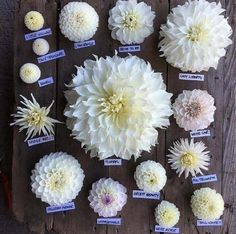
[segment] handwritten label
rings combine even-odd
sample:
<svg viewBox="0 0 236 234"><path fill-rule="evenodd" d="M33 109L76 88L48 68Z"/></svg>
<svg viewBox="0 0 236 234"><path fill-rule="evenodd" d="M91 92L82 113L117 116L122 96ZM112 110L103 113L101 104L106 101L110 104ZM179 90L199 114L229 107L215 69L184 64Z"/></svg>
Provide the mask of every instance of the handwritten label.
<svg viewBox="0 0 236 234"><path fill-rule="evenodd" d="M141 190L133 190L133 198L149 199L159 200L160 198L160 193L147 193Z"/></svg>
<svg viewBox="0 0 236 234"><path fill-rule="evenodd" d="M85 48L93 46L95 46L96 43L95 40L87 40L89 41L79 42L74 43L74 49L78 49Z"/></svg>
<svg viewBox="0 0 236 234"><path fill-rule="evenodd" d="M197 226L222 226L223 224L222 220L218 219L219 220L209 221L197 220Z"/></svg>
<svg viewBox="0 0 236 234"><path fill-rule="evenodd" d="M190 134L191 138L206 137L212 136L211 135L211 133L209 129L207 129L205 130L191 131Z"/></svg>
<svg viewBox="0 0 236 234"><path fill-rule="evenodd" d="M121 218L97 218L97 224L100 225L121 225Z"/></svg>
<svg viewBox="0 0 236 234"><path fill-rule="evenodd" d="M192 177L192 183L195 184L199 184L204 183L217 181L217 175L215 174L211 174L213 175L200 176L196 177Z"/></svg>
<svg viewBox="0 0 236 234"><path fill-rule="evenodd" d="M119 51L120 53L129 52L134 52L141 51L141 46L139 45L130 45L126 46L123 46L119 47Z"/></svg>
<svg viewBox="0 0 236 234"><path fill-rule="evenodd" d="M60 58L65 56L65 52L64 50L61 50L51 53L48 54L37 58L38 62L38 63L42 63L53 60Z"/></svg>
<svg viewBox="0 0 236 234"><path fill-rule="evenodd" d="M71 202L63 205L53 206L46 207L46 213L52 213L66 211L75 209L75 205L74 202Z"/></svg>
<svg viewBox="0 0 236 234"><path fill-rule="evenodd" d="M44 79L38 80L38 83L39 87L43 87L54 83L53 78L54 77L49 77Z"/></svg>
<svg viewBox="0 0 236 234"><path fill-rule="evenodd" d="M182 80L197 81L204 81L204 75L200 74L193 74L179 73L179 79Z"/></svg>
<svg viewBox="0 0 236 234"><path fill-rule="evenodd" d="M50 35L52 34L51 28L47 28L36 32L29 33L24 35L26 41L32 40L38 38Z"/></svg>
<svg viewBox="0 0 236 234"><path fill-rule="evenodd" d="M52 135L50 136L45 136L37 138L31 139L28 140L27 143L28 141L28 146L30 147L35 145L42 144L47 142L54 141L54 136Z"/></svg>
<svg viewBox="0 0 236 234"><path fill-rule="evenodd" d="M104 166L121 166L122 164L122 160L120 159L105 159L104 162Z"/></svg>
<svg viewBox="0 0 236 234"><path fill-rule="evenodd" d="M159 232L170 233L179 233L179 228L173 228L175 227L171 228L166 228L156 225L155 226L155 232Z"/></svg>

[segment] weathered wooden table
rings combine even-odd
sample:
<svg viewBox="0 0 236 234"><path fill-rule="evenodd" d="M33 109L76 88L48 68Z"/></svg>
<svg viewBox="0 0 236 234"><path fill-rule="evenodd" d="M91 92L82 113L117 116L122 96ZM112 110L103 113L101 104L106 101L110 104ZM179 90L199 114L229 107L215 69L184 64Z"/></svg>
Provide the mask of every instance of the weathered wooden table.
<svg viewBox="0 0 236 234"><path fill-rule="evenodd" d="M142 43L142 51L135 54L150 62L153 68L157 71L162 72L169 92L173 93L175 98L183 89L191 90L195 88L205 89L214 96L217 109L215 115L215 122L210 126L211 137L200 139L205 142L211 152L212 157L209 174L216 173L218 177L218 182L201 185L213 187L224 196L226 206L223 218L223 226L202 228L196 226L196 219L192 215L189 203L192 192L201 186L192 185L191 179L178 178L174 171L170 169L165 156L169 147L173 142L181 137L189 137L189 133L177 127L172 117L171 126L165 131L160 131L159 138L159 144L149 153L145 153L136 163L132 160L123 163L122 167L104 167L103 163L95 159L90 159L80 147L80 143L72 139L65 125L56 125L55 141L31 147L24 142L25 133L18 133L18 129L14 128L14 147L12 172L13 176L13 201L14 213L19 221L27 223L30 229L38 233L43 233L47 230L53 230L57 233L66 234L118 233L125 234L141 234L154 233L155 222L153 212L158 202L150 200L138 200L132 198L132 190L136 188L133 176L136 165L145 160L150 159L158 161L167 169L168 181L161 195L161 199L165 199L175 203L179 207L181 214L179 225L182 234L198 233L227 234L235 234L235 220L233 220L233 210L235 211L235 155L235 101L236 93L235 78L236 66L234 61L235 57L235 46L229 47L227 56L221 60L217 71L211 69L205 74L205 82L182 81L177 78L180 71L167 64L164 58L159 57L157 48L160 25L165 22L170 9L178 4L182 4L186 0L149 0L147 1L157 13L155 21L155 32ZM110 0L91 0L85 1L94 6L100 17L100 26L95 36L96 46L77 50L73 49L73 43L63 37L59 30L57 21L60 10L69 0L20 0L17 6L15 24L15 69L14 73L15 91L15 105L20 103L19 94L29 97L31 92L42 105L49 105L53 98L56 102L51 112L51 116L65 122L63 111L66 103L63 93L65 89L65 83L70 83L71 75L75 70L74 65L82 65L85 59L92 58L92 53L99 56L114 55L114 50L119 48L119 43L111 39L107 25L108 11L116 1ZM43 156L54 151L64 151L75 156L81 164L86 176L84 186L75 202L77 208L72 211L47 215L45 211L47 205L36 199L30 188L30 175L35 163ZM52 51L64 49L66 54L64 58L45 63L39 65L42 71L42 77L53 76L54 84L39 88L37 84L27 85L20 81L18 74L19 67L26 62L32 62L37 64L37 59L31 49L32 41L24 41L24 34L29 32L23 24L24 15L31 10L37 10L45 16L45 27L51 27L53 34L47 37ZM122 225L117 227L96 225L97 216L89 206L87 196L92 183L102 177L110 177L119 181L128 188L128 202L119 215L122 219ZM231 24L235 30L234 20L235 0L222 0L222 5L227 8L226 14Z"/></svg>

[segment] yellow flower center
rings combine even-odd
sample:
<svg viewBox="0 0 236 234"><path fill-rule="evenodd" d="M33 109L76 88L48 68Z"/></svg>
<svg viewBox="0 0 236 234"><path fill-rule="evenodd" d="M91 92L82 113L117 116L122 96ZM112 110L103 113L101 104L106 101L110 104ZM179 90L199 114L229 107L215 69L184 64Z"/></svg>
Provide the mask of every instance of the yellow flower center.
<svg viewBox="0 0 236 234"><path fill-rule="evenodd" d="M191 167L195 165L196 163L196 157L192 154L188 152L184 153L182 156L181 154L180 161L182 165L183 166L187 167Z"/></svg>
<svg viewBox="0 0 236 234"><path fill-rule="evenodd" d="M78 12L77 14L76 12L75 18L76 22L80 24L83 24L84 20L84 16L80 13L82 12Z"/></svg>
<svg viewBox="0 0 236 234"><path fill-rule="evenodd" d="M24 72L24 76L28 77L32 75L33 73L32 69L25 69Z"/></svg>
<svg viewBox="0 0 236 234"><path fill-rule="evenodd" d="M187 38L193 42L198 42L198 41L207 39L207 33L205 31L202 27L202 26L197 25L195 26L191 26L189 29L187 34Z"/></svg>
<svg viewBox="0 0 236 234"><path fill-rule="evenodd" d="M47 183L46 181L46 186L50 188L50 189L55 191L56 189L57 191L63 188L66 183L66 179L65 174L61 171L54 171L56 172L51 172L49 176Z"/></svg>
<svg viewBox="0 0 236 234"><path fill-rule="evenodd" d="M196 102L193 102L189 104L186 106L186 111L189 116L193 118L194 118L198 117L202 110L200 103Z"/></svg>
<svg viewBox="0 0 236 234"><path fill-rule="evenodd" d="M172 213L169 211L167 210L162 213L162 217L163 221L167 224L171 222L173 218Z"/></svg>
<svg viewBox="0 0 236 234"><path fill-rule="evenodd" d="M144 179L149 185L154 186L157 182L157 178L155 174L151 173L147 173L144 177Z"/></svg>
<svg viewBox="0 0 236 234"><path fill-rule="evenodd" d="M125 27L132 31L136 29L137 27L137 14L136 16L133 12L129 12L125 14L123 18L123 23L124 27Z"/></svg>
<svg viewBox="0 0 236 234"><path fill-rule="evenodd" d="M27 119L28 123L31 125L35 126L39 124L41 120L41 116L42 118L41 114L36 111L35 111L31 113L30 113Z"/></svg>

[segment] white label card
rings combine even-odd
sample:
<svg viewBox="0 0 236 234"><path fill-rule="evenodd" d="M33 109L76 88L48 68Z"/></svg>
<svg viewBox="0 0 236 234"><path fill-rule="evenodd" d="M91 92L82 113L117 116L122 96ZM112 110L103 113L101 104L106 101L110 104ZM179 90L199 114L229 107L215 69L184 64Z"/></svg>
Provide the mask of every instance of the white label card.
<svg viewBox="0 0 236 234"><path fill-rule="evenodd" d="M78 49L85 48L93 46L95 46L96 43L95 40L87 40L89 41L78 42L74 43L74 49Z"/></svg>
<svg viewBox="0 0 236 234"><path fill-rule="evenodd" d="M38 63L42 63L53 60L60 58L65 56L65 52L64 50L61 50L51 53L45 55L37 58L38 62Z"/></svg>
<svg viewBox="0 0 236 234"><path fill-rule="evenodd" d="M170 233L179 233L179 228L173 228L175 227L171 228L165 228L158 225L155 225L155 232L159 232Z"/></svg>
<svg viewBox="0 0 236 234"><path fill-rule="evenodd" d="M136 52L141 51L141 46L139 45L129 45L125 46L121 46L119 47L119 51L120 53L129 52Z"/></svg>
<svg viewBox="0 0 236 234"><path fill-rule="evenodd" d="M61 212L75 209L75 205L74 202L72 202L65 204L56 206L52 206L46 207L46 213L50 213Z"/></svg>
<svg viewBox="0 0 236 234"><path fill-rule="evenodd" d="M121 166L122 164L122 159L105 159L104 162L104 166Z"/></svg>
<svg viewBox="0 0 236 234"><path fill-rule="evenodd" d="M192 177L192 183L195 184L199 184L204 183L217 181L217 175L215 174L211 174L213 175L209 175L194 177Z"/></svg>
<svg viewBox="0 0 236 234"><path fill-rule="evenodd" d="M209 129L204 129L206 130L191 131L190 134L191 138L206 137L212 136L211 135L211 133Z"/></svg>
<svg viewBox="0 0 236 234"><path fill-rule="evenodd" d="M30 139L26 142L28 142L28 146L30 147L35 145L42 144L47 142L54 141L54 136L52 135L50 136L45 136L37 138Z"/></svg>
<svg viewBox="0 0 236 234"><path fill-rule="evenodd" d="M197 226L222 226L223 224L222 220L218 219L219 220L209 221L197 220Z"/></svg>
<svg viewBox="0 0 236 234"><path fill-rule="evenodd" d="M52 33L51 28L47 28L36 32L29 33L24 35L26 41L32 40L38 38L39 38L53 34Z"/></svg>
<svg viewBox="0 0 236 234"><path fill-rule="evenodd" d="M133 198L147 199L158 200L160 199L160 195L159 191L158 193L147 193L141 190L133 190Z"/></svg>
<svg viewBox="0 0 236 234"><path fill-rule="evenodd" d="M97 218L97 224L100 225L121 225L121 218Z"/></svg>
<svg viewBox="0 0 236 234"><path fill-rule="evenodd" d="M43 87L54 83L53 77L49 77L44 79L38 80L38 83L39 87Z"/></svg>
<svg viewBox="0 0 236 234"><path fill-rule="evenodd" d="M179 73L179 79L182 80L197 81L204 81L204 75L200 74L193 74Z"/></svg>

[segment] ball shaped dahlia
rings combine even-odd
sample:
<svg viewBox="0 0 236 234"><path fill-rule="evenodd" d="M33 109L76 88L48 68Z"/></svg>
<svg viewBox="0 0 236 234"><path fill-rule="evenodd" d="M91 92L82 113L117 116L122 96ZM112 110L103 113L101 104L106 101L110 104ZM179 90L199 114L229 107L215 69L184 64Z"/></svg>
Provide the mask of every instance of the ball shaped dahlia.
<svg viewBox="0 0 236 234"><path fill-rule="evenodd" d="M216 109L214 105L214 99L207 91L196 89L192 90L194 91L185 90L177 97L173 105L174 114L174 118L175 118L178 125L180 127L185 129L185 131L194 131L207 128L214 120L214 113Z"/></svg>
<svg viewBox="0 0 236 234"><path fill-rule="evenodd" d="M20 77L22 81L28 84L36 83L41 76L41 72L40 68L36 65L32 63L27 63L22 66L21 67L19 73Z"/></svg>
<svg viewBox="0 0 236 234"><path fill-rule="evenodd" d="M135 159L141 156L142 151L150 151L151 146L154 146L157 142L158 132L155 128L163 128L169 125L169 117L172 113L170 101L172 94L166 92L166 87L163 82L162 75L153 71L149 63L135 56L130 55L125 58L121 58L116 55L112 57L101 58L94 60L86 60L83 67L77 67L77 72L69 86L71 89L65 92L68 103L63 114L68 117L67 122L68 128L72 130L72 135L86 147L86 151L91 150L91 157L98 156L100 160L114 155L129 160L133 155Z"/></svg>
<svg viewBox="0 0 236 234"><path fill-rule="evenodd" d="M143 190L146 192L150 193L154 192L158 192L163 189L166 183L167 179L166 172L164 168L161 164L154 161L149 160L143 162L139 165L136 168L136 170L134 174L134 178L139 189Z"/></svg>
<svg viewBox="0 0 236 234"><path fill-rule="evenodd" d="M85 2L71 2L67 4L66 4L61 11L59 18L59 26L62 34L67 38L72 41L76 42L88 40L93 37L97 30L99 23L99 17L97 13L94 8L87 3Z"/></svg>
<svg viewBox="0 0 236 234"><path fill-rule="evenodd" d="M194 193L191 198L191 207L194 214L197 218L206 221L213 221L220 218L220 217L223 213L224 209L224 201L221 195L222 194L217 193L215 190L208 187L204 188L202 188L194 191Z"/></svg>
<svg viewBox="0 0 236 234"><path fill-rule="evenodd" d="M40 13L36 11L32 11L28 12L25 16L24 21L25 25L28 29L32 31L36 31L42 29L44 25L44 18L41 13Z"/></svg>
<svg viewBox="0 0 236 234"><path fill-rule="evenodd" d="M146 4L147 3L141 2L137 3L137 0L127 0L129 1L118 0L114 8L109 11L108 28L112 31L111 35L113 39L118 40L123 44L142 43L146 37L153 33L154 30L153 25L153 21L155 17L155 12L151 11L151 7Z"/></svg>
<svg viewBox="0 0 236 234"><path fill-rule="evenodd" d="M178 223L180 215L180 213L178 209L174 204L164 200L155 208L155 213L154 213L156 221L160 226L166 228L170 228L174 226Z"/></svg>
<svg viewBox="0 0 236 234"><path fill-rule="evenodd" d="M42 38L38 38L40 39L36 39L33 43L32 46L33 52L37 55L42 56L48 53L50 48L49 43L47 42L48 41Z"/></svg>
<svg viewBox="0 0 236 234"><path fill-rule="evenodd" d="M226 54L225 48L232 43L230 37L232 33L232 30L226 19L222 14L225 10L221 7L221 3L211 2L204 0L189 0L184 5L173 8L171 13L168 15L166 24L161 26L161 30L160 34L163 39L159 44L160 50L166 58L167 62L183 71L189 71L193 72L208 71L209 67L217 68L219 59Z"/></svg>
<svg viewBox="0 0 236 234"><path fill-rule="evenodd" d="M97 213L102 217L109 217L116 216L118 212L122 210L123 206L125 205L127 201L126 188L118 182L110 178L103 178L92 184L92 190L90 190L90 193L88 199L90 203L90 207Z"/></svg>
<svg viewBox="0 0 236 234"><path fill-rule="evenodd" d="M78 161L72 156L62 152L56 152L45 156L36 164L34 170L32 170L31 182L32 192L35 193L37 198L39 198L50 205L61 205L70 202L75 199L78 194L83 186L84 174Z"/></svg>

